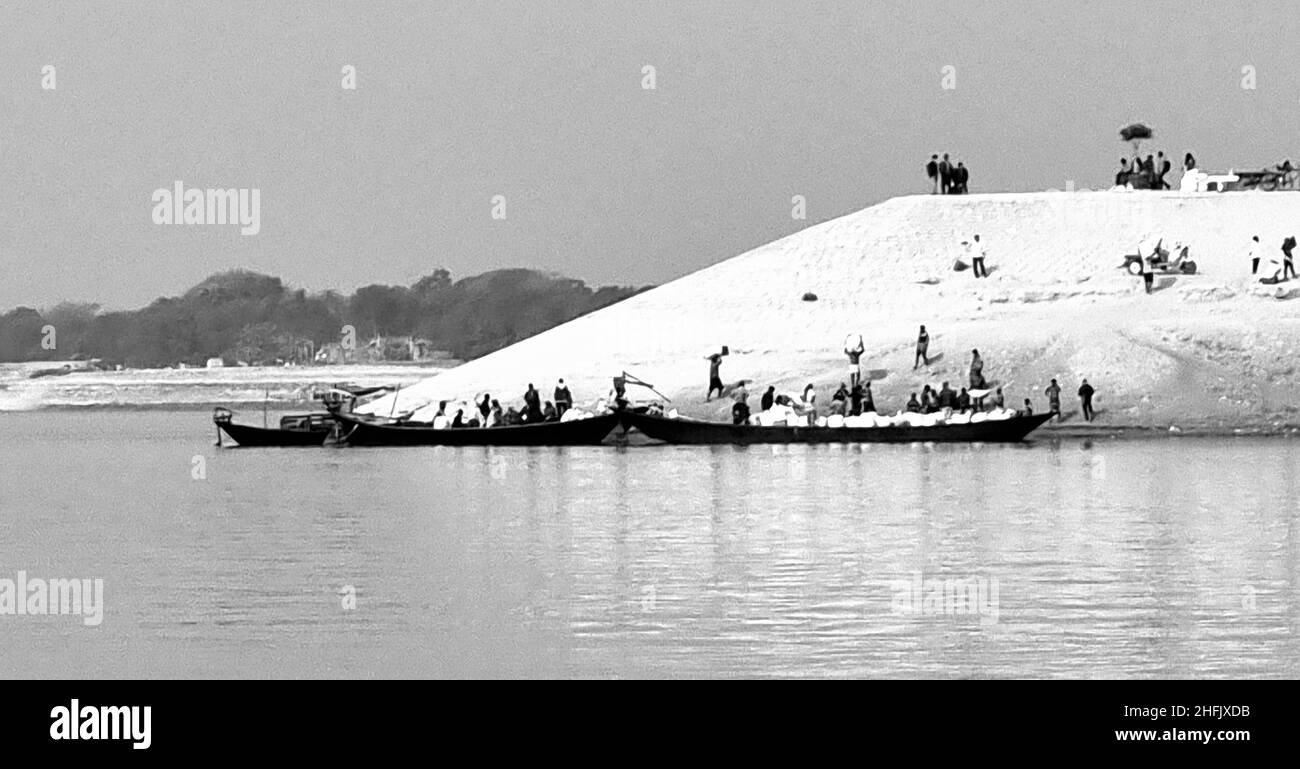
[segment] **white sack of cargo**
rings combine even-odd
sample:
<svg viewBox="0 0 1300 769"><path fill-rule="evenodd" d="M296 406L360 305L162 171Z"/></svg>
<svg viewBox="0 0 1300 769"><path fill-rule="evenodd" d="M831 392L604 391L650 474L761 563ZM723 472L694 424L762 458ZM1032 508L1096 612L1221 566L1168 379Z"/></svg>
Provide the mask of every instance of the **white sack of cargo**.
<svg viewBox="0 0 1300 769"><path fill-rule="evenodd" d="M983 412L978 412L970 416L970 423L979 423L987 421L989 418L988 414Z"/></svg>
<svg viewBox="0 0 1300 769"><path fill-rule="evenodd" d="M831 428L841 428L845 426L845 416L834 414L828 417L826 421L827 426Z"/></svg>
<svg viewBox="0 0 1300 769"><path fill-rule="evenodd" d="M970 414L963 412L957 412L950 416L947 421L948 424L961 425L968 424L971 422L971 418Z"/></svg>

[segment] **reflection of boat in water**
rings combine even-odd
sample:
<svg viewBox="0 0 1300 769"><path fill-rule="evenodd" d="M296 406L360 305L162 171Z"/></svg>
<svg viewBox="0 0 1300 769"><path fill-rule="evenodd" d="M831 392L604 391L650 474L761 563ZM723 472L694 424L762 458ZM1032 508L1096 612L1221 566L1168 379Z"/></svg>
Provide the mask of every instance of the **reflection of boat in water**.
<svg viewBox="0 0 1300 769"><path fill-rule="evenodd" d="M66 364L61 367L57 368L40 369L32 372L28 376L29 379L33 379L56 376L64 376L72 373L73 370L71 364Z"/></svg>
<svg viewBox="0 0 1300 769"><path fill-rule="evenodd" d="M969 422L919 426L899 425L867 427L762 426L719 423L680 418L670 418L647 413L623 412L621 416L625 429L634 427L650 438L674 444L898 443L929 442L1018 442L1051 418L1051 413Z"/></svg>
<svg viewBox="0 0 1300 769"><path fill-rule="evenodd" d="M351 445L370 446L427 445L468 446L544 446L593 445L601 443L619 423L620 414L608 413L567 421L488 427L437 428L425 423L398 422L339 411L333 414L340 424L339 440Z"/></svg>
<svg viewBox="0 0 1300 769"><path fill-rule="evenodd" d="M297 414L282 417L278 428L258 427L233 423L233 412L223 407L217 407L213 413L213 420L219 430L217 442L220 446L220 433L223 432L242 447L277 447L322 446L333 430L335 423L330 415L323 413Z"/></svg>

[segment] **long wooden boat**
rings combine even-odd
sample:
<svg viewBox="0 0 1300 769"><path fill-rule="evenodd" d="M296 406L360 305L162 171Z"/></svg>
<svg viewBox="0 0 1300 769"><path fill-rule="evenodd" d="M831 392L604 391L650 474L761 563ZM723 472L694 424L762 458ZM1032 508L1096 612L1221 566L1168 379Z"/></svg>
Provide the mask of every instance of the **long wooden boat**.
<svg viewBox="0 0 1300 769"><path fill-rule="evenodd" d="M339 441L351 445L365 446L436 445L459 446L554 446L599 444L619 425L620 414L611 413L568 421L493 427L435 428L428 424L396 422L339 411L334 414L340 425Z"/></svg>
<svg viewBox="0 0 1300 769"><path fill-rule="evenodd" d="M288 415L281 418L279 428L268 428L234 423L232 411L223 407L214 408L213 420L218 429L218 446L222 431L242 447L285 447L322 446L333 431L335 424L330 414L318 413Z"/></svg>
<svg viewBox="0 0 1300 769"><path fill-rule="evenodd" d="M968 442L1019 442L1052 417L1048 413L969 423L927 426L846 427L778 426L769 427L720 423L681 418L673 419L655 415L622 412L624 428L635 428L650 438L673 444L744 444Z"/></svg>

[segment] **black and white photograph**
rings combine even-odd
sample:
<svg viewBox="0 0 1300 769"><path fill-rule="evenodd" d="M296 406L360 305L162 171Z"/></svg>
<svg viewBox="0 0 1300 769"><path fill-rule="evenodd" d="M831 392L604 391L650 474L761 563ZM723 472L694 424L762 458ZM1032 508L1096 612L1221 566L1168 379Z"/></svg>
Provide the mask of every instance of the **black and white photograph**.
<svg viewBox="0 0 1300 769"><path fill-rule="evenodd" d="M1221 687L1300 677L1300 284L1293 261L1300 225L1300 13L1290 0L970 0L448 1L5 0L0 15L0 679L25 685L4 705L34 726L0 726L57 753L100 741L135 754L181 743L161 698L225 683L250 706L330 680L380 710L388 687L453 680L790 680L940 681L954 699L1029 680L1106 727L1072 735L1081 750L1130 742L1241 743L1282 738L1254 720L1289 713ZM1143 687L1189 684L1188 694L1114 697ZM1088 681L1095 708L1063 687Z"/></svg>

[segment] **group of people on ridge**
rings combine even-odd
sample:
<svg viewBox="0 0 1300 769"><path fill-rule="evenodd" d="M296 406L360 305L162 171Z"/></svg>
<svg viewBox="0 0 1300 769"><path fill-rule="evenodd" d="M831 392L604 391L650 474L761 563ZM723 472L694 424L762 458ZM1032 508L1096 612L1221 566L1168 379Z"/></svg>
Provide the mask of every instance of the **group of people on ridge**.
<svg viewBox="0 0 1300 769"><path fill-rule="evenodd" d="M1115 185L1119 187L1130 187L1134 189L1161 190L1172 189L1165 177L1172 170L1172 163L1161 150L1154 156L1149 154L1144 161L1141 157L1121 158L1120 167L1115 177ZM1196 162L1190 151L1184 158L1184 171L1196 168Z"/></svg>
<svg viewBox="0 0 1300 769"><path fill-rule="evenodd" d="M926 165L927 175L932 185L932 194L968 194L969 171L960 160L954 165L949 159L949 155L944 153L941 160L938 154L933 155Z"/></svg>
<svg viewBox="0 0 1300 769"><path fill-rule="evenodd" d="M503 408L500 402L487 393L475 398L474 407L467 413L465 408L457 408L454 414L447 414L449 401L441 401L432 421L435 428L467 428L509 426L560 421L573 406L573 396L563 379L559 379L554 391L554 401L543 401L539 392L531 382L522 397L523 404L519 409L512 405Z"/></svg>

